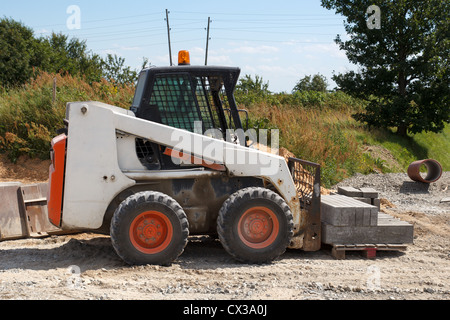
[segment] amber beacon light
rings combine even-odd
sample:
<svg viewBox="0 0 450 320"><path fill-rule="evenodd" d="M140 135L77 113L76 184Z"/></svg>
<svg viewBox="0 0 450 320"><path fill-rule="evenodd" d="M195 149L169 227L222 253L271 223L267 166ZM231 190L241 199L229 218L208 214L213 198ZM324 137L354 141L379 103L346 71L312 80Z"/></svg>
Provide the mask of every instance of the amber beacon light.
<svg viewBox="0 0 450 320"><path fill-rule="evenodd" d="M190 65L190 58L189 51L185 50L180 50L178 54L178 64L181 65Z"/></svg>

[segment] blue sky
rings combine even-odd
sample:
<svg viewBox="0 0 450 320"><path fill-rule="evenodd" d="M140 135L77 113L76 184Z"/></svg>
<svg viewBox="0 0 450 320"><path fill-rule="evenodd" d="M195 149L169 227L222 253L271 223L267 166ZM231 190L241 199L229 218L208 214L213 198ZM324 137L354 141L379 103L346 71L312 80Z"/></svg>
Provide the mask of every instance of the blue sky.
<svg viewBox="0 0 450 320"><path fill-rule="evenodd" d="M234 0L220 1L144 1L138 0L122 1L86 0L80 1L70 0L12 1L0 0L0 16L15 19L32 28L37 36L48 36L51 32L62 33L87 41L89 49L102 56L111 53L125 58L125 63L135 69L140 69L144 57L148 58L152 65L161 66L169 65L169 54L165 10L169 9L170 34L173 60L176 64L178 50L189 50L191 55L191 64L203 65L205 60L207 18L211 18L208 65L224 65L241 67L241 76L246 74L261 76L265 82L269 82L269 90L276 92L290 92L298 80L307 75L319 73L327 77L331 89L335 86L331 79L333 72L339 73L356 69L333 41L337 34L346 38L343 22L344 18L320 6L320 0L238 1ZM70 7L74 5L79 8L79 14Z"/></svg>

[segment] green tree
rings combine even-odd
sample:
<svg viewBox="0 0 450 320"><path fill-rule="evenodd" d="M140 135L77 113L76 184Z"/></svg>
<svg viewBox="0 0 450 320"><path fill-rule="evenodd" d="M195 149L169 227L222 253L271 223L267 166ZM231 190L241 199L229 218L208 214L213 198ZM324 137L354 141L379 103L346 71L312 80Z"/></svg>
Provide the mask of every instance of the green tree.
<svg viewBox="0 0 450 320"><path fill-rule="evenodd" d="M32 30L21 23L10 19L4 18L0 20L0 85L4 87L9 87L22 84L27 81L41 70L54 73L63 72L67 72L72 75L80 75L90 82L98 81L102 78L103 70L103 62L99 55L95 54L88 50L86 42L73 38L69 40L67 35L54 33L50 36L37 38L34 35Z"/></svg>
<svg viewBox="0 0 450 320"><path fill-rule="evenodd" d="M33 65L30 63L33 59L34 38L32 30L21 23L8 18L0 19L0 85L6 87L14 86L18 84L21 84L28 80L33 74Z"/></svg>
<svg viewBox="0 0 450 320"><path fill-rule="evenodd" d="M0 86L9 87L23 84L41 70L52 73L66 73L76 76L80 76L90 83L100 81L103 77L110 81L120 84L133 83L137 77L137 71L133 70L125 65L125 59L114 55L109 55L104 59L88 49L86 41L75 38L71 38L61 33L53 33L49 36L36 38L31 29L16 21L4 18L0 20ZM142 68L147 67L148 59L144 58Z"/></svg>
<svg viewBox="0 0 450 320"><path fill-rule="evenodd" d="M424 1L408 0L379 0L374 3L378 6L380 15L376 16L377 11L367 10L374 2L365 0L322 0L322 6L328 9L332 9L346 17L344 24L349 40L344 40L338 35L335 41L346 54L349 60L358 66L360 70L332 76L338 88L352 95L370 101L365 112L356 114L355 118L372 126L397 128L397 133L403 135L425 131L440 132L449 120L449 70L450 42L449 38L450 30L450 6L448 0L428 0ZM380 28L375 28L367 22L373 22L375 18L379 18Z"/></svg>
<svg viewBox="0 0 450 320"><path fill-rule="evenodd" d="M132 70L130 67L125 65L125 59L117 56L117 55L108 54L105 60L104 58L102 65L103 67L103 74L105 78L109 81L113 81L117 84L127 84L134 83L137 79L138 74L136 70ZM148 61L144 57L143 65L143 69L147 65Z"/></svg>
<svg viewBox="0 0 450 320"><path fill-rule="evenodd" d="M311 75L307 75L303 78L298 81L296 85L293 89L292 91L294 92L301 91L313 91L326 92L327 90L328 85L326 77L319 73L312 76Z"/></svg>
<svg viewBox="0 0 450 320"><path fill-rule="evenodd" d="M270 94L270 91L268 90L269 84L268 82L264 82L262 77L256 75L254 80L250 75L246 74L243 78L241 78L236 86L236 92L240 93L247 94L251 93L257 95L265 95Z"/></svg>
<svg viewBox="0 0 450 320"><path fill-rule="evenodd" d="M72 75L79 75L84 77L89 82L99 81L102 77L103 73L103 62L100 56L91 52L87 47L86 42L76 38L68 39L68 36L61 33L56 34L52 33L51 37L35 39L38 44L39 50L36 50L35 55L39 57L36 62L37 66L44 71L56 73L60 72L62 73L66 72Z"/></svg>
<svg viewBox="0 0 450 320"><path fill-rule="evenodd" d="M272 103L272 96L269 90L269 83L264 81L262 77L256 75L254 80L250 75L246 74L244 77L240 78L236 86L235 90L235 94L236 102L245 106L248 106L254 103L264 102L268 103Z"/></svg>

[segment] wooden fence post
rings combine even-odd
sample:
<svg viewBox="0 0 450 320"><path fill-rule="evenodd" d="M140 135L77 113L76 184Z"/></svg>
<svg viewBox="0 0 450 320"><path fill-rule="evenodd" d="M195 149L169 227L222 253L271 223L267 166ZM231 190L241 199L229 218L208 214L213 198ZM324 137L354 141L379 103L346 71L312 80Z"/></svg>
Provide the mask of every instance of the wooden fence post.
<svg viewBox="0 0 450 320"><path fill-rule="evenodd" d="M53 90L52 103L54 104L56 100L56 80L57 82L56 76L53 80Z"/></svg>

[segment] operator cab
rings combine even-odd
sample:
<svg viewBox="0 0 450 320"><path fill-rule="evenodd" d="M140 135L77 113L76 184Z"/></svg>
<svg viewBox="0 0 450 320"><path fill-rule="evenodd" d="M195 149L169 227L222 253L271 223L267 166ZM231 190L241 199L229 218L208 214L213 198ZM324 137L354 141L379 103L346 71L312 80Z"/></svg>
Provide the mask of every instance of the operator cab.
<svg viewBox="0 0 450 320"><path fill-rule="evenodd" d="M233 134L237 129L243 129L239 113L243 111L237 109L234 97L234 90L240 74L240 69L235 67L209 66L190 66L189 53L182 50L179 54L179 66L161 67L153 67L142 70L139 76L135 94L130 110L139 118L200 134L213 133L213 137L236 143L240 143L237 135ZM156 164L159 170L161 161L158 161L156 155L161 153L161 147L149 142L137 139L137 153L143 164L142 158L147 158ZM144 165L149 168L148 162ZM246 144L244 138L242 144Z"/></svg>

